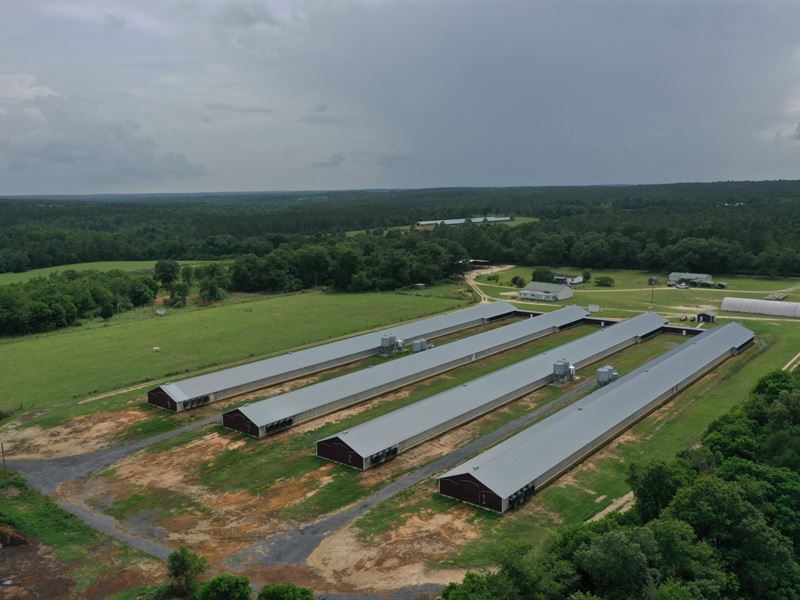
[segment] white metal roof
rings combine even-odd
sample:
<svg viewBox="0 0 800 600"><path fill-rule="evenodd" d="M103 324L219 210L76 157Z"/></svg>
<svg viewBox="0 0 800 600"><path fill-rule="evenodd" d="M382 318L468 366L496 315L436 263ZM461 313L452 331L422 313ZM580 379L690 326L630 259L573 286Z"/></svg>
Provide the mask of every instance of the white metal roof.
<svg viewBox="0 0 800 600"><path fill-rule="evenodd" d="M580 363L604 350L636 337L644 336L660 329L668 321L655 313L645 313L501 369L452 389L383 415L325 439L337 437L364 458L421 434L439 424L446 423L485 404L522 388L553 373L553 362L564 358L573 363Z"/></svg>
<svg viewBox="0 0 800 600"><path fill-rule="evenodd" d="M162 385L161 389L177 402L181 402L204 395L216 393L232 388L327 362L345 356L380 348L382 335L393 334L399 338L410 341L450 327L480 319L491 319L514 313L515 307L505 301L475 306L449 313L388 327L384 329L246 364Z"/></svg>
<svg viewBox="0 0 800 600"><path fill-rule="evenodd" d="M524 291L533 292L554 293L567 292L572 296L572 288L565 284L559 283L550 283L546 282L532 281L525 286Z"/></svg>
<svg viewBox="0 0 800 600"><path fill-rule="evenodd" d="M683 272L673 272L669 274L669 280L674 281L682 279L689 280L708 281L712 281L712 276L708 274L699 273Z"/></svg>
<svg viewBox="0 0 800 600"><path fill-rule="evenodd" d="M557 465L672 388L733 348L741 346L753 338L753 332L739 325L733 323L706 331L614 382L602 388L444 474L440 478L468 474L474 477L500 496L505 498L547 473Z"/></svg>
<svg viewBox="0 0 800 600"><path fill-rule="evenodd" d="M458 218L452 219L431 220L419 221L415 224L418 226L449 225L458 225L465 224L468 220L473 223L477 224L486 222L487 223L505 222L511 220L511 218L506 216L502 217L487 216L487 217Z"/></svg>
<svg viewBox="0 0 800 600"><path fill-rule="evenodd" d="M721 306L721 310L726 311L769 315L800 318L800 303L796 302L791 302L767 300L732 297L725 297L722 302Z"/></svg>
<svg viewBox="0 0 800 600"><path fill-rule="evenodd" d="M392 382L399 381L436 366L445 364L555 327L562 327L580 320L589 314L578 306L571 306L449 343L418 353L295 390L240 407L239 411L258 426L263 426L349 397Z"/></svg>

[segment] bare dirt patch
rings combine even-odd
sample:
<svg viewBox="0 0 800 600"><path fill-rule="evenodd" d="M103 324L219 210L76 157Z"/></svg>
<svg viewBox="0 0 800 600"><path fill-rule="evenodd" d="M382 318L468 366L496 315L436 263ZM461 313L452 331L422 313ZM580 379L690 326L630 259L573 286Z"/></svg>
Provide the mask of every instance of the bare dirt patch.
<svg viewBox="0 0 800 600"><path fill-rule="evenodd" d="M175 545L185 545L206 555L213 564L221 566L229 555L262 538L292 526L280 514L283 509L312 496L334 479L330 473L336 466L331 463L297 477L280 479L272 483L266 493L258 495L245 491L221 491L201 485L196 478L199 467L223 452L241 447L246 443L240 436L212 432L188 443L179 450L155 453L139 452L116 464L113 470L81 481L64 484L58 489L58 494L97 510L106 511L117 502L125 502L136 495L150 499L149 506L155 502L160 508L143 510L132 515L119 526L135 529L137 534Z"/></svg>
<svg viewBox="0 0 800 600"><path fill-rule="evenodd" d="M468 522L471 511L465 507L459 507L445 514L427 513L412 516L402 524L364 546L358 541L354 528L348 527L339 530L326 538L308 559L308 564L326 581L332 584L349 586L356 589L380 592L407 586L430 584L445 584L463 577L465 570L457 569L432 569L427 564L452 554L454 548L477 538L481 534L478 526Z"/></svg>
<svg viewBox="0 0 800 600"><path fill-rule="evenodd" d="M148 415L146 411L134 409L78 417L60 426L47 429L35 426L7 430L2 434L7 456L16 459L45 459L82 454L106 447L124 431L133 425L147 419Z"/></svg>
<svg viewBox="0 0 800 600"><path fill-rule="evenodd" d="M59 600L69 598L74 583L49 547L34 543L34 544L0 548L0 579L9 583L3 584L0 594L4 599L40 599Z"/></svg>
<svg viewBox="0 0 800 600"><path fill-rule="evenodd" d="M631 508L636 500L632 491L614 500L611 504L588 519L587 522L592 522L600 520L609 514L619 511L619 512L623 512Z"/></svg>
<svg viewBox="0 0 800 600"><path fill-rule="evenodd" d="M152 560L134 560L124 568L101 573L99 577L78 596L82 600L102 600L116 594L138 586L151 585L167 580L166 569L162 563Z"/></svg>

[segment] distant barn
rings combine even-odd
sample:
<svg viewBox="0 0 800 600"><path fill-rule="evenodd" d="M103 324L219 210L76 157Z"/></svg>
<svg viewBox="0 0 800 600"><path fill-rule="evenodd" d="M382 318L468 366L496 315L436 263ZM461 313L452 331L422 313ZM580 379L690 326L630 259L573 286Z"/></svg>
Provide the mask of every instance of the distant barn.
<svg viewBox="0 0 800 600"><path fill-rule="evenodd" d="M528 284L524 289L519 292L518 298L523 300L546 301L550 301L554 302L569 299L575 294L569 285L563 284L537 282L535 281Z"/></svg>
<svg viewBox="0 0 800 600"><path fill-rule="evenodd" d="M489 224L503 222L508 222L513 219L508 216L488 216L484 217L461 218L449 219L431 220L417 221L414 226L419 229L431 229L437 226L450 226L463 225L469 222L473 224Z"/></svg>
<svg viewBox="0 0 800 600"><path fill-rule="evenodd" d="M473 327L514 314L516 310L514 306L505 302L494 302L393 326L382 331L376 331L292 352L255 362L165 384L148 392L148 402L173 411L181 411L299 377L382 353L382 338L389 334L408 343L421 338L433 338Z"/></svg>

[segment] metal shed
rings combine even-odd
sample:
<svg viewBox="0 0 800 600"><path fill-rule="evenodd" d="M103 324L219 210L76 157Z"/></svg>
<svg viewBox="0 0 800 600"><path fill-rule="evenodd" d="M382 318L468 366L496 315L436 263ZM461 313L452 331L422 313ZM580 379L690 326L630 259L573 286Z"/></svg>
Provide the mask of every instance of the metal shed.
<svg viewBox="0 0 800 600"><path fill-rule="evenodd" d="M303 421L321 416L398 388L536 339L582 321L588 313L575 305L475 335L425 351L275 396L239 408L223 415L224 426L258 437L262 437Z"/></svg>
<svg viewBox="0 0 800 600"><path fill-rule="evenodd" d="M389 334L408 342L421 338L433 338L472 327L513 314L516 308L507 301L480 305L445 314L393 326L380 331L376 331L243 365L162 385L148 392L148 402L175 411L180 411L334 367L380 353L382 336Z"/></svg>
<svg viewBox="0 0 800 600"><path fill-rule="evenodd" d="M800 302L791 302L732 297L725 297L722 302L721 306L721 310L726 311L767 315L800 318Z"/></svg>
<svg viewBox="0 0 800 600"><path fill-rule="evenodd" d="M442 393L435 395L319 441L316 445L316 455L360 469L367 469L393 458L398 454L545 385L554 380L554 362L565 359L577 368L590 364L660 331L667 320L653 313L646 313L499 370Z"/></svg>
<svg viewBox="0 0 800 600"><path fill-rule="evenodd" d="M529 283L524 289L519 292L518 299L544 301L555 301L564 300L572 297L574 293L571 287L563 283L555 283L535 282Z"/></svg>
<svg viewBox="0 0 800 600"><path fill-rule="evenodd" d="M754 333L737 323L706 331L630 373L446 473L438 478L439 493L500 513L519 505L540 489L595 451L727 358L737 353L753 341Z"/></svg>

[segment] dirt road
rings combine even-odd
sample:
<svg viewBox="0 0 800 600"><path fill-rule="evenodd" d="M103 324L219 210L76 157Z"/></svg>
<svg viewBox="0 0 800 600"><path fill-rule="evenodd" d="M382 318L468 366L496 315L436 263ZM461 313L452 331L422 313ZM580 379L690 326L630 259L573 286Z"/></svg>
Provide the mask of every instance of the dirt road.
<svg viewBox="0 0 800 600"><path fill-rule="evenodd" d="M475 283L475 279L479 276L484 275L489 275L512 267L514 265L499 265L481 269L471 270L465 274L465 281L480 298L480 304L485 304L496 301L495 300L486 295Z"/></svg>

